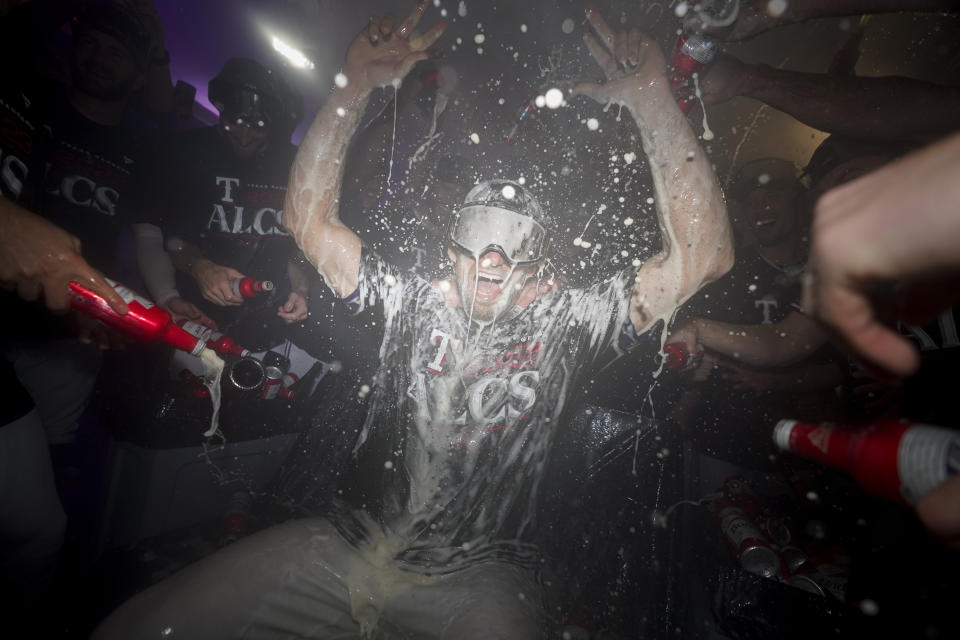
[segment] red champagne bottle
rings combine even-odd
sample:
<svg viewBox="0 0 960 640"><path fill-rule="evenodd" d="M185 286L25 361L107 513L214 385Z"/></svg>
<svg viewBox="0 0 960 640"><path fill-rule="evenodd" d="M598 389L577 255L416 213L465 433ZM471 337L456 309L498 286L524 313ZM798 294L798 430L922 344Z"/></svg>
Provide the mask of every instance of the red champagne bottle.
<svg viewBox="0 0 960 640"><path fill-rule="evenodd" d="M231 288L234 295L248 299L253 298L263 292L268 292L274 290L274 285L272 281L266 280L261 281L250 277L244 277L231 280Z"/></svg>
<svg viewBox="0 0 960 640"><path fill-rule="evenodd" d="M671 370L677 370L693 362L695 356L691 355L684 344L679 342L665 344L663 347L664 359L664 368Z"/></svg>
<svg viewBox="0 0 960 640"><path fill-rule="evenodd" d="M780 450L789 451L850 474L870 494L911 505L960 470L960 432L940 427L899 421L880 421L865 427L843 427L826 423L822 424L801 422L792 420L780 420L774 430L774 439Z"/></svg>
<svg viewBox="0 0 960 640"><path fill-rule="evenodd" d="M688 35L682 34L678 36L669 64L670 74L670 84L676 98L678 105L684 113L689 112L696 102L695 91L692 85L692 75L697 74L715 58L719 48L719 41L709 37L694 33Z"/></svg>
<svg viewBox="0 0 960 640"><path fill-rule="evenodd" d="M205 399L210 397L210 391L203 383L202 379L195 375L187 369L182 369L179 375L180 379L188 386L191 394L194 398L198 398Z"/></svg>
<svg viewBox="0 0 960 640"><path fill-rule="evenodd" d="M184 319L178 322L178 323L184 330L193 335L204 340L207 347L212 349L222 356L232 356L245 357L250 355L250 351L237 344L232 338L203 325L189 320Z"/></svg>
<svg viewBox="0 0 960 640"><path fill-rule="evenodd" d="M121 315L112 309L104 298L76 282L70 282L69 286L72 292L71 303L72 307L135 339L146 342L160 341L195 355L200 355L206 348L204 341L190 334L174 323L169 313L151 302L112 280L105 279L127 304L129 309L127 314Z"/></svg>

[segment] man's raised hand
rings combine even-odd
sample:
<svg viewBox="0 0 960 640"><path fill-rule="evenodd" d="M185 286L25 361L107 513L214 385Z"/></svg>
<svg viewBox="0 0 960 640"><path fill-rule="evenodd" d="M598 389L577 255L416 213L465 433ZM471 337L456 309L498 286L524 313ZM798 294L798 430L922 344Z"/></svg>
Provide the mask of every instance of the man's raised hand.
<svg viewBox="0 0 960 640"><path fill-rule="evenodd" d="M586 13L593 32L584 35L584 42L607 79L606 83L582 82L573 89L572 95L585 95L599 102L612 101L623 104L636 97L636 92L653 83L666 83L666 65L664 57L658 45L639 29L634 28L627 31L614 31L593 5L588 5Z"/></svg>
<svg viewBox="0 0 960 640"><path fill-rule="evenodd" d="M412 12L397 27L395 17L389 14L381 18L372 18L365 28L356 36L347 51L344 70L348 83L356 83L363 91L389 85L404 78L417 62L427 59L430 55L425 51L435 43L447 26L446 21L441 21L421 35L414 33L431 0L419 0Z"/></svg>

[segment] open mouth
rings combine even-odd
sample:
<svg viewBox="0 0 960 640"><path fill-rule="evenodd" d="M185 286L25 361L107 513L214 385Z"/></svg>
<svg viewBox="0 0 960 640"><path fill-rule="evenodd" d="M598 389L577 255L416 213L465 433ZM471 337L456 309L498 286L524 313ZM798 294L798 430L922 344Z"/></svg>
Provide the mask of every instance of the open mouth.
<svg viewBox="0 0 960 640"><path fill-rule="evenodd" d="M476 295L477 299L487 301L495 299L501 292L504 280L502 277L493 274L479 273L477 279L477 284Z"/></svg>

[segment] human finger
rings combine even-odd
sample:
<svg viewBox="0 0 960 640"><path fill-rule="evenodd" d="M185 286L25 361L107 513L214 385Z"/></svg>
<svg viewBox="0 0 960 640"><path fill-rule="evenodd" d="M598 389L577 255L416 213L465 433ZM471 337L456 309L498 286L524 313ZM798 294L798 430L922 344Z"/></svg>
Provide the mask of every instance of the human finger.
<svg viewBox="0 0 960 640"><path fill-rule="evenodd" d="M379 22L377 18L371 18L364 29L360 33L365 36L371 44L375 44L379 42L380 38L379 29Z"/></svg>
<svg viewBox="0 0 960 640"><path fill-rule="evenodd" d="M206 300L219 306L226 306L226 302L219 293L217 288L203 286L201 289L201 293Z"/></svg>
<svg viewBox="0 0 960 640"><path fill-rule="evenodd" d="M904 337L881 323L875 316L869 300L862 293L842 288L824 290L819 299L820 307L818 312L823 320L837 331L840 335L860 356L887 371L899 376L907 376L914 372L919 365L919 357L915 348Z"/></svg>
<svg viewBox="0 0 960 640"><path fill-rule="evenodd" d="M412 49L420 51L424 51L434 44L444 32L448 25L447 21L442 20L421 35L409 38L409 43Z"/></svg>
<svg viewBox="0 0 960 640"><path fill-rule="evenodd" d="M419 23L423 16L429 4L429 0L419 0L412 11L402 22L397 30L397 34L401 37L408 37Z"/></svg>
<svg viewBox="0 0 960 640"><path fill-rule="evenodd" d="M226 306L235 306L241 304L243 300L242 297L236 295L233 291L229 280L220 283L218 287L218 293L223 300Z"/></svg>
<svg viewBox="0 0 960 640"><path fill-rule="evenodd" d="M588 4L586 10L586 16L593 30L597 35L602 43L609 52L614 52L615 44L615 32L606 22L594 5Z"/></svg>
<svg viewBox="0 0 960 640"><path fill-rule="evenodd" d="M72 293L68 285L65 286L61 278L52 279L48 284L44 284L40 287L43 292L45 305L50 310L56 312L63 312L69 310L71 306Z"/></svg>
<svg viewBox="0 0 960 640"><path fill-rule="evenodd" d="M391 37L396 20L395 16L391 14L386 14L380 21L378 27L379 34L383 37L384 40L388 40Z"/></svg>
<svg viewBox="0 0 960 640"><path fill-rule="evenodd" d="M125 315L128 311L128 307L126 303L113 287L106 280L103 276L90 268L86 280L76 280L83 283L88 288L102 297L110 306L115 311L121 315Z"/></svg>
<svg viewBox="0 0 960 640"><path fill-rule="evenodd" d="M628 34L623 32L617 32L615 36L614 45L614 57L619 67L626 65L628 52L627 50L629 41L628 38Z"/></svg>
<svg viewBox="0 0 960 640"><path fill-rule="evenodd" d="M17 281L17 292L19 297L28 301L34 301L39 297L41 288L38 282L32 279Z"/></svg>
<svg viewBox="0 0 960 640"><path fill-rule="evenodd" d="M633 66L640 65L643 57L643 51L645 47L645 37L642 31L638 29L631 29L627 35L627 40L625 60L626 63Z"/></svg>
<svg viewBox="0 0 960 640"><path fill-rule="evenodd" d="M196 315L191 318L199 323L204 325L210 328L215 330L219 330L216 322L211 318L195 307L194 308L196 311Z"/></svg>
<svg viewBox="0 0 960 640"><path fill-rule="evenodd" d="M617 63L613 57L600 43L593 34L587 33L583 38L585 44L595 60L604 72L609 80L617 70Z"/></svg>

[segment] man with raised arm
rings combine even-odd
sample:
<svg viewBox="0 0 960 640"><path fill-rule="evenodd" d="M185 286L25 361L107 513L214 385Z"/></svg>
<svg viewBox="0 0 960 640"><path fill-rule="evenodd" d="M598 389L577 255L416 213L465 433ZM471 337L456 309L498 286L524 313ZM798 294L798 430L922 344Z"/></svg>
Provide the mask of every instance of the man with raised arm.
<svg viewBox="0 0 960 640"><path fill-rule="evenodd" d="M722 195L707 160L671 95L661 51L638 30L615 33L595 10L587 10L592 31L585 42L606 76L606 83L583 83L576 93L626 105L634 115L654 174L664 250L641 266L585 288L542 291L538 286L548 243L548 218L527 186L508 180L487 180L473 187L451 221L448 250L455 269L454 285L437 287L375 255L338 217L343 158L371 91L402 79L445 29L442 23L420 35L413 33L430 1L421 0L411 15L397 25L391 17L372 20L349 46L340 84L316 118L297 155L288 187L284 223L333 290L355 308L382 307L384 335L368 418L354 449L363 480L342 487L343 501L325 517L290 522L238 542L136 598L104 624L101 637L137 637L130 630L170 628L184 637L258 637L268 630L282 637L355 637L376 630L389 637L540 639L549 628L535 575L541 560L532 537L540 483L567 399L586 365L623 332L652 335L697 288L723 274L732 263L732 243ZM228 587L229 597L203 604Z"/></svg>

